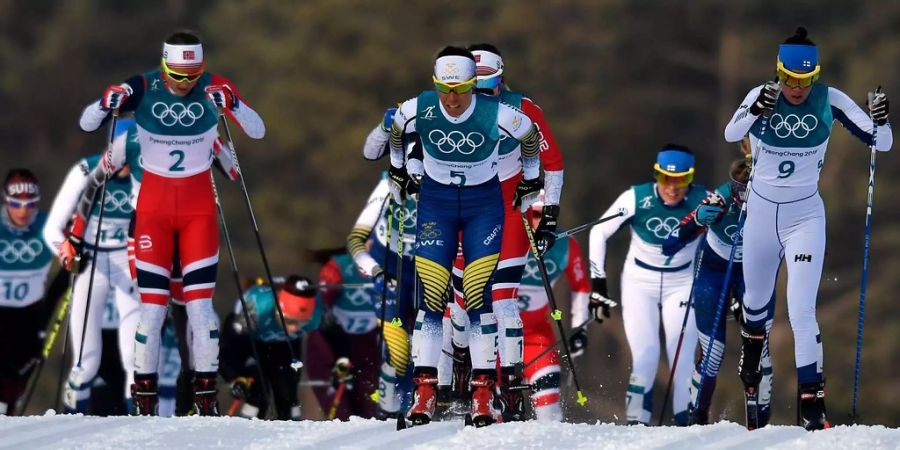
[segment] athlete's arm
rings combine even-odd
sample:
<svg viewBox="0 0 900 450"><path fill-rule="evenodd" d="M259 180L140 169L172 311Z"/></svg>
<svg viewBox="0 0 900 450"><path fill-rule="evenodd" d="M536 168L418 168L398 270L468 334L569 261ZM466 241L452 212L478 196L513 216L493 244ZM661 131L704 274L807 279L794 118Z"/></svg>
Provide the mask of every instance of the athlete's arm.
<svg viewBox="0 0 900 450"><path fill-rule="evenodd" d="M382 179L369 196L366 205L358 217L353 229L347 239L347 248L355 263L365 275L372 276L381 268L367 250L366 243L373 229L382 216L389 193L389 188L387 179Z"/></svg>
<svg viewBox="0 0 900 450"><path fill-rule="evenodd" d="M750 112L750 107L756 100L763 86L761 85L751 90L747 95L729 122L724 131L724 137L727 142L740 142L748 132L759 116L755 115Z"/></svg>
<svg viewBox="0 0 900 450"><path fill-rule="evenodd" d="M108 118L110 111L105 109L100 106L100 98L94 102L88 105L83 111L79 123L81 129L87 132L91 132L96 130L101 127ZM146 81L143 75L136 75L128 79L123 83L130 86L132 92L119 109L120 112L135 111L141 100L146 87Z"/></svg>
<svg viewBox="0 0 900 450"><path fill-rule="evenodd" d="M591 287L581 247L577 241L573 236L569 236L568 264L566 266L565 273L567 277L572 297L571 302L571 315L572 319L571 326L575 327L587 321L589 317L588 305Z"/></svg>
<svg viewBox="0 0 900 450"><path fill-rule="evenodd" d="M851 133L867 145L872 145L874 123L867 113L862 110L848 95L833 87L829 87L828 93L833 116L837 120ZM879 151L889 151L892 145L892 131L889 123L881 126L877 126L875 148Z"/></svg>
<svg viewBox="0 0 900 450"><path fill-rule="evenodd" d="M89 175L77 205L76 214L76 222L80 220L85 223L96 199L96 196L107 178L112 176L115 172L122 168L126 160L126 150L128 133L122 133L114 140L112 145L103 155L97 165ZM76 236L80 238L84 236Z"/></svg>
<svg viewBox="0 0 900 450"><path fill-rule="evenodd" d="M540 145L537 129L529 117L520 110L509 105L501 102L498 109L498 125L500 131L517 140L520 144L524 179L531 180L538 178L540 174Z"/></svg>
<svg viewBox="0 0 900 450"><path fill-rule="evenodd" d="M341 289L337 287L343 283L343 279L341 271L335 259L332 258L323 266L319 273L319 285L331 285L328 288L320 290L320 297L324 301L326 309L331 309L335 301L341 292Z"/></svg>
<svg viewBox="0 0 900 450"><path fill-rule="evenodd" d="M365 159L373 161L382 158L387 151L389 151L389 142L392 134L388 131L385 131L379 123L371 130L366 139L363 149L363 155Z"/></svg>
<svg viewBox="0 0 900 450"><path fill-rule="evenodd" d="M540 161L544 171L545 204L558 205L564 180L563 171L564 167L563 158L551 129L547 123L542 109L531 100L523 97L521 105L522 110L532 121L537 128L540 152Z"/></svg>
<svg viewBox="0 0 900 450"><path fill-rule="evenodd" d="M219 75L212 74L210 84L226 86L233 94L235 98L235 102L233 107L224 111L228 118L239 125L244 132L250 137L254 139L262 139L265 135L265 125L262 119L259 115L241 96L238 91L236 86L228 79Z"/></svg>
<svg viewBox="0 0 900 450"><path fill-rule="evenodd" d="M417 108L417 98L413 98L402 103L395 114L391 128L390 144L391 156L391 165L396 168L404 167L405 163L405 152L403 146L403 136L416 131L415 123Z"/></svg>
<svg viewBox="0 0 900 450"><path fill-rule="evenodd" d="M46 221L43 232L43 237L53 254L58 256L59 247L66 238L65 233L66 226L75 210L82 192L87 184L89 169L86 161L82 159L70 169L54 200Z"/></svg>
<svg viewBox="0 0 900 450"><path fill-rule="evenodd" d="M616 200L606 211L602 217L622 212L621 216L593 226L590 233L589 242L590 278L606 278L605 266L606 248L606 242L620 227L634 216L635 212L634 210L636 202L635 194L633 189L628 189L619 196Z"/></svg>

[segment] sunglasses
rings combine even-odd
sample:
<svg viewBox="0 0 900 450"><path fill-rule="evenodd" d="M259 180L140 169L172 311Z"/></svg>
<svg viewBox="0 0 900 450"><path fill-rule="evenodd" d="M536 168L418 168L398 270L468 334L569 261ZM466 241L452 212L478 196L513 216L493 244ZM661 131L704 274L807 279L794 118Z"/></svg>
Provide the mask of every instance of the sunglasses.
<svg viewBox="0 0 900 450"><path fill-rule="evenodd" d="M453 92L457 94L464 94L469 92L476 86L476 76L466 81L458 83L445 83L440 81L435 77L433 75L433 80L435 87L435 89L442 93L447 94Z"/></svg>
<svg viewBox="0 0 900 450"><path fill-rule="evenodd" d="M790 75L780 70L777 73L779 79L786 87L793 88L807 88L811 86L814 82L818 80L818 74L810 77L804 78L797 78Z"/></svg>
<svg viewBox="0 0 900 450"><path fill-rule="evenodd" d="M485 89L492 90L500 85L501 80L501 76L497 75L499 76L495 76L488 78L482 78L477 80L476 85L477 89Z"/></svg>
<svg viewBox="0 0 900 450"><path fill-rule="evenodd" d="M25 208L30 209L37 208L41 199L25 200L21 200L14 198L10 197L6 197L6 201L8 205L12 208L17 209Z"/></svg>
<svg viewBox="0 0 900 450"><path fill-rule="evenodd" d="M186 82L191 83L197 81L204 73L203 66L200 67L199 72L194 73L190 74L181 73L173 70L168 67L164 59L162 59L161 64L164 73L175 81L178 82Z"/></svg>
<svg viewBox="0 0 900 450"><path fill-rule="evenodd" d="M673 185L676 187L681 188L686 187L692 183L693 179L693 173L681 176L671 176L660 172L656 172L655 177L657 184L662 185Z"/></svg>

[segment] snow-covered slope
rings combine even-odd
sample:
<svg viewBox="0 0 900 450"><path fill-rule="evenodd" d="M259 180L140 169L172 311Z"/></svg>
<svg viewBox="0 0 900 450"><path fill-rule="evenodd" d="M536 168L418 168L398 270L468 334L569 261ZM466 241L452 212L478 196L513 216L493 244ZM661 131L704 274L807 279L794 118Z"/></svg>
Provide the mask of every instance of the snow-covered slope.
<svg viewBox="0 0 900 450"><path fill-rule="evenodd" d="M734 423L721 423L709 426L684 428L666 427L632 427L604 424L540 424L535 422L500 424L480 429L466 427L460 422L442 422L395 432L395 424L355 418L349 422L306 421L302 422L271 422L233 418L152 418L130 417L106 418L52 415L32 417L0 417L0 449L107 449L126 450L147 449L228 448L267 449L277 448L368 449L470 449L485 450L531 448L640 449L755 449L762 448L857 449L900 448L900 430L876 426L842 426L810 434L798 427L774 426L751 432Z"/></svg>

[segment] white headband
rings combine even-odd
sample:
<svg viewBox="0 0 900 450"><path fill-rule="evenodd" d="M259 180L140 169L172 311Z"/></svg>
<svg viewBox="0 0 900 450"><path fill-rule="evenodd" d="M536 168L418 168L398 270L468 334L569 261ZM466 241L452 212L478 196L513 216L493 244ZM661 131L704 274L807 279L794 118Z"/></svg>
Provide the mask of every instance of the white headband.
<svg viewBox="0 0 900 450"><path fill-rule="evenodd" d="M200 67L203 63L203 52L201 44L172 44L164 43L163 52L163 58L168 66L172 69L187 68L193 68Z"/></svg>
<svg viewBox="0 0 900 450"><path fill-rule="evenodd" d="M434 69L434 75L440 82L447 83L458 83L468 81L475 77L476 72L475 61L465 56L451 55L439 57L435 62Z"/></svg>
<svg viewBox="0 0 900 450"><path fill-rule="evenodd" d="M502 75L504 67L502 59L499 55L485 50L474 50L473 53L477 65L476 72L480 80Z"/></svg>

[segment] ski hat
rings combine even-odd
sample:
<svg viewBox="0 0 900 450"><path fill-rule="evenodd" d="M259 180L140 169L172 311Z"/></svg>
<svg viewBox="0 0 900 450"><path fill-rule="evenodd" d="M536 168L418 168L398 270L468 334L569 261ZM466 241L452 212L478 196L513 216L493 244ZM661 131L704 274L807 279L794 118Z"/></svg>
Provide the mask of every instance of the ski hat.
<svg viewBox="0 0 900 450"><path fill-rule="evenodd" d="M39 182L36 177L30 170L22 168L16 168L9 171L4 182L4 193L7 199L26 200L24 201L35 202L41 199Z"/></svg>
<svg viewBox="0 0 900 450"><path fill-rule="evenodd" d="M295 275L291 275L286 279L282 288L278 293L278 301L285 318L290 319L307 321L311 319L316 306L316 291L315 286L311 280L305 277Z"/></svg>
<svg viewBox="0 0 900 450"><path fill-rule="evenodd" d="M694 166L695 159L693 153L687 147L675 144L667 144L658 152L657 161L654 167L655 171L673 177L680 177L694 174L695 169Z"/></svg>
<svg viewBox="0 0 900 450"><path fill-rule="evenodd" d="M475 59L477 80L476 87L480 89L492 89L500 84L504 70L504 66L501 54L497 48L490 44L476 44L469 47Z"/></svg>
<svg viewBox="0 0 900 450"><path fill-rule="evenodd" d="M818 58L818 50L814 43L808 39L808 32L805 27L800 26L796 29L795 34L787 39L779 46L779 50L777 58L777 70L793 78L804 79L817 76L821 69Z"/></svg>
<svg viewBox="0 0 900 450"><path fill-rule="evenodd" d="M203 67L203 53L202 44L174 44L164 43L163 48L163 60L170 69L177 72L188 73L195 72Z"/></svg>
<svg viewBox="0 0 900 450"><path fill-rule="evenodd" d="M452 85L467 82L476 78L476 65L474 57L470 52L464 49L456 47L445 47L439 54L434 63L434 81Z"/></svg>

